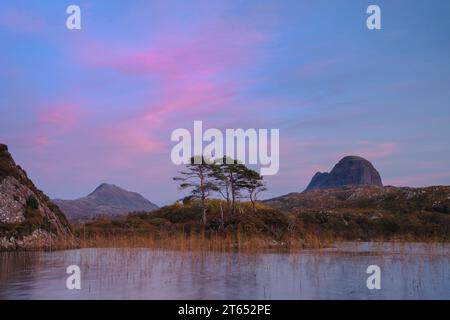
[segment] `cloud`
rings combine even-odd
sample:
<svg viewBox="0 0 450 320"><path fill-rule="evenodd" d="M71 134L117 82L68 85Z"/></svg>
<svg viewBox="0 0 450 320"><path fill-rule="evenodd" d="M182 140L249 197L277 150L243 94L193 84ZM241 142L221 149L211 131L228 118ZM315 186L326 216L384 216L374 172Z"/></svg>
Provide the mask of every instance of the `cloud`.
<svg viewBox="0 0 450 320"><path fill-rule="evenodd" d="M152 86L148 89L156 99L145 105L160 112L188 109L203 108L208 105L212 105L230 95L237 94L240 89L239 85L243 80L236 81L232 73L254 65L258 59L257 48L267 39L264 35L242 24L227 25L219 24L204 25L195 36L188 36L178 33L165 34L164 31L145 43L152 43L146 46L123 43L106 42L98 39L84 39L74 47L76 61L90 68L113 70L119 74L122 82L134 77L144 76L152 79Z"/></svg>
<svg viewBox="0 0 450 320"><path fill-rule="evenodd" d="M52 128L60 129L66 131L71 129L78 125L80 121L87 113L81 106L75 104L65 103L60 104L56 104L51 106L44 107L38 110L37 114L37 118L40 124Z"/></svg>
<svg viewBox="0 0 450 320"><path fill-rule="evenodd" d="M151 127L146 125L145 121L137 119L139 118L123 122L119 122L115 124L100 128L96 131L99 137L103 140L114 145L114 150L118 148L122 150L116 154L125 154L121 151L126 151L127 155L133 154L152 153L159 151L163 147L163 142L156 138L152 137L151 132Z"/></svg>
<svg viewBox="0 0 450 320"><path fill-rule="evenodd" d="M141 98L133 108L141 111L103 124L96 130L100 137L132 153L154 152L169 144L168 128L185 127L189 121L210 119L210 115L221 114L232 109L238 111L243 109L243 105L238 105L231 103L246 88L242 85L243 79L236 80L230 74L252 65L257 61L256 48L265 41L267 37L236 21L232 26L221 23L204 25L194 37L190 33L188 37L178 32L167 34L163 32L156 35L150 45L133 45L125 43L106 42L98 39L83 39L75 47L75 60L88 68L98 70L113 70L117 75L120 82L125 84L137 77L146 77L151 79L148 90L152 97Z"/></svg>
<svg viewBox="0 0 450 320"><path fill-rule="evenodd" d="M180 33L158 34L143 43L152 43L145 47L123 43L109 43L96 39L85 39L77 46L76 59L85 65L95 68L111 68L123 74L133 75L151 75L156 77L160 80L172 80L190 78L194 76L217 73L242 66L248 63L254 62L255 46L262 44L267 40L267 36L252 29L243 24L237 23L233 25L217 24L204 25L195 36L186 36Z"/></svg>

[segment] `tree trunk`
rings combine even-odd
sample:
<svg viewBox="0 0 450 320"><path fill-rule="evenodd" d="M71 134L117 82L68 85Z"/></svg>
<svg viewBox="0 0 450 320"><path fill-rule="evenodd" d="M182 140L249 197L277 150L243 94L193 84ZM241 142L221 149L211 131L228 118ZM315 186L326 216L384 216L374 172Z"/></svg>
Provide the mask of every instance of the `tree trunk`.
<svg viewBox="0 0 450 320"><path fill-rule="evenodd" d="M201 168L199 172L200 182L201 201L202 203L202 221L205 226L206 224L206 194L204 184L204 177L202 169Z"/></svg>
<svg viewBox="0 0 450 320"><path fill-rule="evenodd" d="M236 210L235 195L234 190L232 190L232 215L234 215Z"/></svg>
<svg viewBox="0 0 450 320"><path fill-rule="evenodd" d="M229 187L227 187L226 190L226 202L227 206L226 208L228 215L230 211L230 202Z"/></svg>
<svg viewBox="0 0 450 320"><path fill-rule="evenodd" d="M203 212L202 217L202 221L205 226L206 224L206 207L207 206L203 205L203 210L202 210Z"/></svg>
<svg viewBox="0 0 450 320"><path fill-rule="evenodd" d="M252 191L251 193L250 191L250 200L252 204L253 211L255 212L256 210L256 202L255 204L256 200L254 196Z"/></svg>
<svg viewBox="0 0 450 320"><path fill-rule="evenodd" d="M236 210L235 199L235 194L236 192L235 187L235 183L233 175L231 171L229 173L230 188L232 200L232 215L234 215Z"/></svg>

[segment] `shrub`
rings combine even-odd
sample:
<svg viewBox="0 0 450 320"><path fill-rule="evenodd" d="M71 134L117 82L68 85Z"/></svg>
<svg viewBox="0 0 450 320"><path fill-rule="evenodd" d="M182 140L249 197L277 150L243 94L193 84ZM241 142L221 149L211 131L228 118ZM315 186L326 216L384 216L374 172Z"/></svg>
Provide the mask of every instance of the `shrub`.
<svg viewBox="0 0 450 320"><path fill-rule="evenodd" d="M26 207L32 210L36 210L39 209L39 205L38 201L35 197L34 195L31 195L27 198L26 203Z"/></svg>

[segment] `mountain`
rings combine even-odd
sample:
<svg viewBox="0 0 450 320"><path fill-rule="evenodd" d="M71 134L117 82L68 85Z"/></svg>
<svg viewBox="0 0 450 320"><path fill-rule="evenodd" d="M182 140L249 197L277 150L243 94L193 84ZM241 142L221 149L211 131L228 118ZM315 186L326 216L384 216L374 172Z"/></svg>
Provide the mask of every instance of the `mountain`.
<svg viewBox="0 0 450 320"><path fill-rule="evenodd" d="M379 173L369 161L359 156L346 156L339 161L333 168L330 173L326 172L322 173L318 172L314 175L311 181L305 191L320 189L329 189L342 187L374 186L382 187L382 181Z"/></svg>
<svg viewBox="0 0 450 320"><path fill-rule="evenodd" d="M8 150L6 145L0 143L0 250L34 249L38 249L62 247L71 247L76 245L69 223L63 213L50 200L42 191L38 190L22 168L16 164Z"/></svg>
<svg viewBox="0 0 450 320"><path fill-rule="evenodd" d="M53 201L66 215L70 221L79 222L88 220L100 216L117 216L124 215L133 211L149 211L159 208L155 204L151 202L138 193L128 191L112 184L103 183L96 188L92 193L85 197L74 200L67 200L55 199Z"/></svg>

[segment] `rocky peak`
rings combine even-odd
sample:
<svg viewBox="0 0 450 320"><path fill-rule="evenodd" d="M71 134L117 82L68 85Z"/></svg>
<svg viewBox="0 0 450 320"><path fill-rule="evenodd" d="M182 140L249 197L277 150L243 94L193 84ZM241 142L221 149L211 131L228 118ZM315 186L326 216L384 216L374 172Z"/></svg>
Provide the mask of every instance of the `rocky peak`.
<svg viewBox="0 0 450 320"><path fill-rule="evenodd" d="M330 173L326 172L322 173L318 172L314 175L306 190L337 188L347 186L355 187L360 186L377 186L382 187L382 181L379 173L369 161L359 156L346 156L339 161L333 168Z"/></svg>
<svg viewBox="0 0 450 320"><path fill-rule="evenodd" d="M101 183L95 190L88 195L88 197L94 197L107 193L125 192L127 191L113 184L107 183Z"/></svg>

